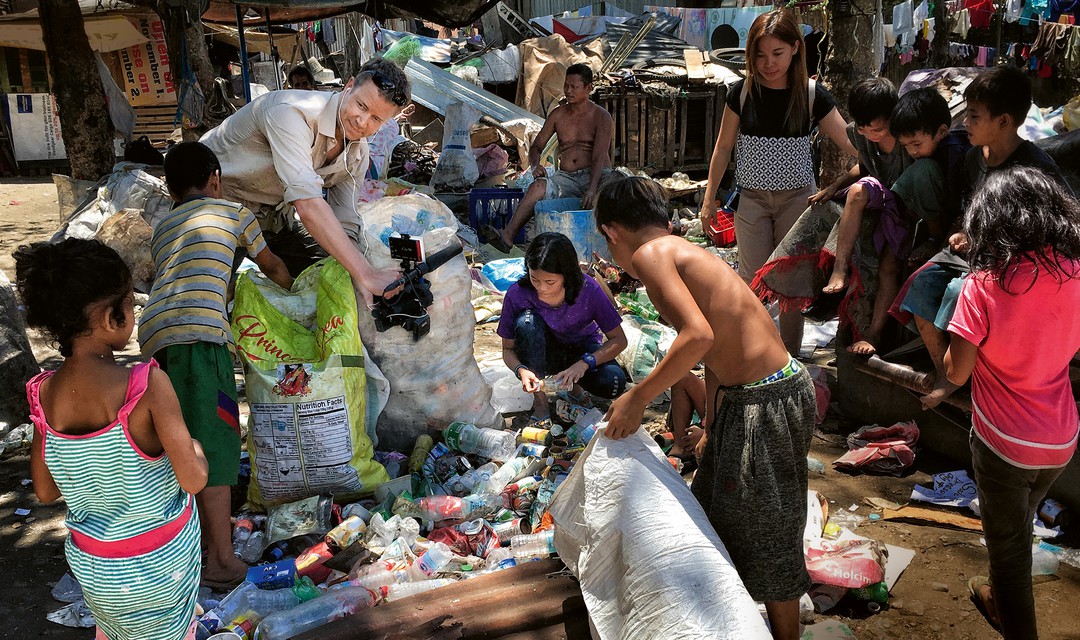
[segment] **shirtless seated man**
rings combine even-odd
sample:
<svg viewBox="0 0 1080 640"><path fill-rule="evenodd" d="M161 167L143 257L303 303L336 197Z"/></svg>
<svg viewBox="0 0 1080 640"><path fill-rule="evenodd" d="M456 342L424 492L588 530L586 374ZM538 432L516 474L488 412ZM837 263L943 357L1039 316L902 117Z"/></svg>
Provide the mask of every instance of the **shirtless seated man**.
<svg viewBox="0 0 1080 640"><path fill-rule="evenodd" d="M614 175L610 153L613 131L613 122L609 113L590 99L593 83L593 72L586 64L574 64L567 69L564 84L565 103L554 109L531 145L528 160L536 179L528 189L506 227L500 231L489 227L483 229L484 239L501 251L508 252L512 246L514 237L533 215L535 204L542 199L565 198L581 198L583 208L592 208L599 190L606 180ZM548 177L544 167L540 165L540 155L553 134L557 134L560 154L560 170Z"/></svg>

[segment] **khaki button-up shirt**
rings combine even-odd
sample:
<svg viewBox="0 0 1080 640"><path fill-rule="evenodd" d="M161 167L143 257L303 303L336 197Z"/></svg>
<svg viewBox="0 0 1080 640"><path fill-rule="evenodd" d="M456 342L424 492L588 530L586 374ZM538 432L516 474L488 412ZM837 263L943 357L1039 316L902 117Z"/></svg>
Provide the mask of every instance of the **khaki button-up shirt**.
<svg viewBox="0 0 1080 640"><path fill-rule="evenodd" d="M278 90L255 99L203 136L201 141L215 152L222 167L222 184L225 197L240 202L256 213L264 230L278 232L285 224L283 203L323 196L323 188L327 188L327 200L346 233L355 239L359 237L360 220L356 210L356 199L369 165L369 148L366 140L351 141L333 161L327 164L327 152L335 145L335 135L341 94L312 91Z"/></svg>

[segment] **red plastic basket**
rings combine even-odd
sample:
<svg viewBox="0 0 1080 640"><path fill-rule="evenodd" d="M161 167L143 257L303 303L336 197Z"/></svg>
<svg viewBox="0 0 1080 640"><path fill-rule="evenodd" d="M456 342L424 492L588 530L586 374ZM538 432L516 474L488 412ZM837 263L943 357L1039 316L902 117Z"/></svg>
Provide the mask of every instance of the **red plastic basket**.
<svg viewBox="0 0 1080 640"><path fill-rule="evenodd" d="M735 233L734 212L728 209L722 207L717 210L716 214L709 222L706 228L706 234L715 247L728 247L734 245L736 240Z"/></svg>

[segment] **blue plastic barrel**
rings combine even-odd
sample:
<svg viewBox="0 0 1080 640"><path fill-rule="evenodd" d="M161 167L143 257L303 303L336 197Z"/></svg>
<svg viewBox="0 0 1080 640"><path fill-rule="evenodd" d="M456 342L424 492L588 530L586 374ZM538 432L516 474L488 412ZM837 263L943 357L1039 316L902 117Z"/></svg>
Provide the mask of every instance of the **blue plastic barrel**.
<svg viewBox="0 0 1080 640"><path fill-rule="evenodd" d="M592 262L594 252L606 259L611 259L606 242L596 227L592 210L582 209L580 199L572 198L540 200L534 207L536 233L556 232L565 235L571 240L577 251L579 261Z"/></svg>

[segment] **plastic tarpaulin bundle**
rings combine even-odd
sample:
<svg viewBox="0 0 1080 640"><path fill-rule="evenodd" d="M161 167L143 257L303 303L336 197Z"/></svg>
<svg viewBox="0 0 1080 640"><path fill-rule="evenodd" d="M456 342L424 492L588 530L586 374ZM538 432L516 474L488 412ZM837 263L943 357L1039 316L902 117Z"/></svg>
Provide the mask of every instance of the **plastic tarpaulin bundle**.
<svg viewBox="0 0 1080 640"><path fill-rule="evenodd" d="M410 450L418 435L442 428L456 421L468 422L480 427L502 427L502 417L490 406L491 388L483 379L473 355L473 344L475 319L471 299L471 274L463 257L455 257L424 277L430 282L433 302L429 309L430 333L415 342L412 333L396 325L383 332L377 332L372 314L365 312L360 313L359 328L364 344L391 384L391 396L378 421L379 440L387 449ZM377 269L400 268L400 263L389 256L388 239L395 232L421 238L429 256L457 241L458 223L452 212L441 202L421 195L412 194L385 198L357 208L363 222L361 246L369 262Z"/></svg>
<svg viewBox="0 0 1080 640"><path fill-rule="evenodd" d="M232 328L238 351L246 366L246 386L251 415L247 442L253 470L247 499L256 506L293 501L327 491L337 496L370 494L376 486L389 480L385 468L373 459L373 443L365 431L370 403L365 372L366 360L357 325L357 305L351 277L339 263L329 257L308 268L298 276L288 292L258 274L246 273L238 278L232 318Z"/></svg>
<svg viewBox="0 0 1080 640"><path fill-rule="evenodd" d="M95 199L79 207L64 223L50 241L55 242L68 237L87 239L93 238L104 220L125 209L137 209L142 211L143 218L152 229L171 209L173 202L162 180L142 170L141 165L124 162L114 166L112 173L101 182Z"/></svg>
<svg viewBox="0 0 1080 640"><path fill-rule="evenodd" d="M656 444L640 429L627 438L615 441L601 435L594 438L552 500L550 512L556 524L554 542L559 555L579 580L594 630L600 639L647 638L766 640L772 638L753 600L746 591L720 539L681 476L669 464Z"/></svg>

